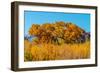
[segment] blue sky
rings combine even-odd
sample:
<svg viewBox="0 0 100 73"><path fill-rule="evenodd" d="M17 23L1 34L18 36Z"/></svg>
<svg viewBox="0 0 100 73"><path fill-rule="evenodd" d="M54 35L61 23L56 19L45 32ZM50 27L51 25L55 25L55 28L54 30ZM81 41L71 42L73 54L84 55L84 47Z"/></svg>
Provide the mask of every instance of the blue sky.
<svg viewBox="0 0 100 73"><path fill-rule="evenodd" d="M51 23L55 23L57 21L71 22L77 25L83 29L87 32L90 32L90 14L75 13L70 13L56 12L44 12L38 11L40 12L36 11L24 11L24 17L25 15L24 20L24 25L25 23L24 28L25 26L24 30L25 28L24 34L28 34L28 31L32 24L36 24Z"/></svg>

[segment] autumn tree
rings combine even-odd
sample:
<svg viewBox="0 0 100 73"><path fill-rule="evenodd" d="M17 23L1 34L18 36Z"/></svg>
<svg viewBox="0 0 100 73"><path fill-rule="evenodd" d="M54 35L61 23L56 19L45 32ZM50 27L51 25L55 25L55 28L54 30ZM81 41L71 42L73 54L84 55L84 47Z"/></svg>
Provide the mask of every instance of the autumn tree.
<svg viewBox="0 0 100 73"><path fill-rule="evenodd" d="M74 43L78 41L82 35L84 32L85 34L85 31L74 24L72 23L58 22L54 23L47 23L39 25L37 24L33 24L29 30L29 34L33 36L36 36L37 37L39 42L42 43L46 43L61 44L62 42L69 43Z"/></svg>

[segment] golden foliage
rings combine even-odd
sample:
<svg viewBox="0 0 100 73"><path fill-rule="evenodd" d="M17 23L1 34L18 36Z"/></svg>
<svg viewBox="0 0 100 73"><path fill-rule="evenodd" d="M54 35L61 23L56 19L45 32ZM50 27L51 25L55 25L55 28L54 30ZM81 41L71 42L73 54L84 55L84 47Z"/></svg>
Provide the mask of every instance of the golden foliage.
<svg viewBox="0 0 100 73"><path fill-rule="evenodd" d="M58 22L54 23L50 24L51 23L46 23L41 25L35 24L33 24L29 30L29 34L37 37L40 41L40 43L48 43L57 42L59 44L58 38L65 40L65 44L66 43L70 42L69 43L75 42L75 40L79 39L81 36L85 31L74 24L71 23Z"/></svg>
<svg viewBox="0 0 100 73"><path fill-rule="evenodd" d="M31 28L29 30L29 34L31 35L35 34L33 35L38 35L39 31L39 26L41 26L37 24L33 24Z"/></svg>
<svg viewBox="0 0 100 73"><path fill-rule="evenodd" d="M25 38L24 44L25 46L24 51L25 49L24 54L24 60L27 61L38 61L51 60L55 60L72 59L85 59L90 57L90 40L86 41L82 42L84 43L80 42L80 41L81 40L86 40L83 38L81 38L85 32L85 31L74 24L70 23L61 22L57 22L55 23L47 23L39 25L37 24L33 24L29 30L29 35L34 37L33 38L32 41L30 41L26 39ZM78 41L79 41L78 43L75 42Z"/></svg>

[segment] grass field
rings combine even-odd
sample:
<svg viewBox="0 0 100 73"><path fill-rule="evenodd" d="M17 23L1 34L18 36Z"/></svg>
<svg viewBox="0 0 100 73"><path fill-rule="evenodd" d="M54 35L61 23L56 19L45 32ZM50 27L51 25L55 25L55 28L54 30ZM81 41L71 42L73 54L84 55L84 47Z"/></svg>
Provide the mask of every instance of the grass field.
<svg viewBox="0 0 100 73"><path fill-rule="evenodd" d="M86 59L90 57L90 41L87 41L83 43L73 44L64 44L60 45L48 44L43 43L43 44L32 45L29 41L26 40L25 42L25 46L24 51L25 49L24 54L24 61L39 61L54 60L60 60L75 59Z"/></svg>

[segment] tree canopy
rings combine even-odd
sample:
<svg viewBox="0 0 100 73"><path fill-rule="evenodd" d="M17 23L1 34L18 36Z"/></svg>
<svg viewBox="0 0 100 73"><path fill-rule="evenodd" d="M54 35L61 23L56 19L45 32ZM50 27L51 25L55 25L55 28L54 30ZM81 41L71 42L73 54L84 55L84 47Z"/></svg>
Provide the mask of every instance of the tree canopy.
<svg viewBox="0 0 100 73"><path fill-rule="evenodd" d="M76 25L72 23L66 23L61 21L61 22L50 23L40 24L42 25L36 24L32 24L31 28L29 30L29 35L37 37L39 41L39 43L52 43L56 44L67 43L74 43L81 42L78 40L80 40L82 36L85 32L85 31Z"/></svg>

